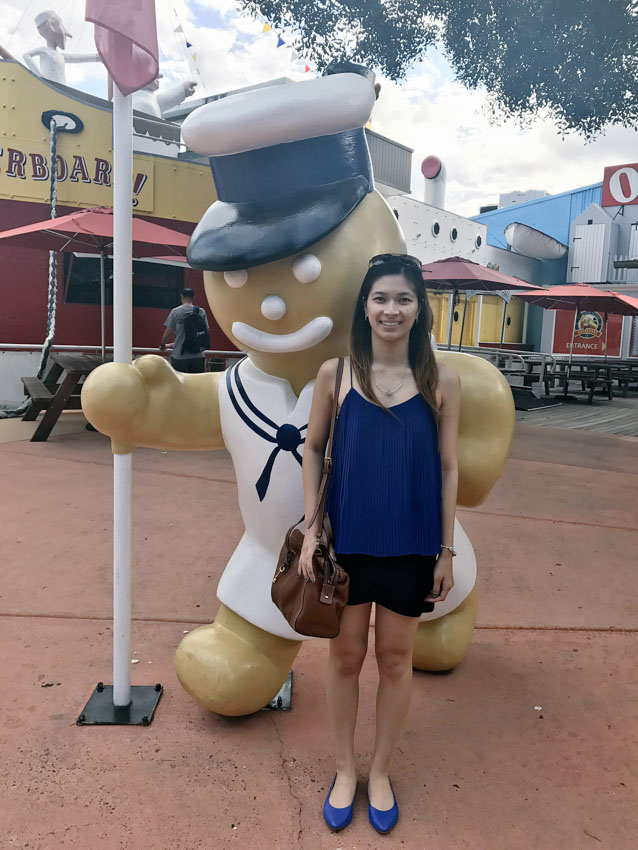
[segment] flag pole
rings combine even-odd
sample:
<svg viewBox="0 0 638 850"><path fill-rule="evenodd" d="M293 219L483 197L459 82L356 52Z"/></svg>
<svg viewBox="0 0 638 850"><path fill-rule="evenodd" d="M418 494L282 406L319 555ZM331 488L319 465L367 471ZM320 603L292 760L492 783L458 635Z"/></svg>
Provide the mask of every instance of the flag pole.
<svg viewBox="0 0 638 850"><path fill-rule="evenodd" d="M96 47L112 81L113 109L113 363L130 367L132 360L132 205L133 147L132 93L158 77L158 54L154 0L136 0L135 5L126 0L86 0L85 20L94 23ZM114 442L112 446L114 462L113 577L113 686L106 686L100 682L76 721L78 725L150 725L163 690L162 685L131 687L131 515L132 455L128 446L121 447ZM97 369L108 369L112 364L103 364Z"/></svg>
<svg viewBox="0 0 638 850"><path fill-rule="evenodd" d="M130 364L132 357L132 208L131 204L132 170L132 95L124 96L115 83L113 87L114 223L113 262L114 274L113 307L114 362ZM114 546L113 581L114 615L113 702L116 707L128 706L131 700L130 665L131 621L131 486L132 454L115 454L114 458L114 523L113 534Z"/></svg>

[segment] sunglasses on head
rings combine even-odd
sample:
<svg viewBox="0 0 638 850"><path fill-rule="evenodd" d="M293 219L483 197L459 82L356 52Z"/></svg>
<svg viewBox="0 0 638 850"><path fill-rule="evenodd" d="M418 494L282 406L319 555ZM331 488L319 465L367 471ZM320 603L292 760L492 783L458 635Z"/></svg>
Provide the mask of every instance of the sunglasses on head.
<svg viewBox="0 0 638 850"><path fill-rule="evenodd" d="M377 265L394 261L397 261L403 264L415 265L420 271L422 265L420 260L417 257L405 254L393 254L387 253L374 256L369 262L369 268Z"/></svg>

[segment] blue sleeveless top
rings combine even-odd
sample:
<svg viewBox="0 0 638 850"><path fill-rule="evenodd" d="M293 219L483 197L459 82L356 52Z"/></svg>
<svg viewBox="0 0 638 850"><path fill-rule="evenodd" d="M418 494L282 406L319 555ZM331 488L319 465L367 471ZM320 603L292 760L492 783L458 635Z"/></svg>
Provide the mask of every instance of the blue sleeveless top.
<svg viewBox="0 0 638 850"><path fill-rule="evenodd" d="M441 548L441 466L436 423L430 407L420 394L391 407L392 416L351 388L344 399L335 426L331 470L326 509L332 525L336 553L358 553L381 557L413 554L438 555Z"/></svg>

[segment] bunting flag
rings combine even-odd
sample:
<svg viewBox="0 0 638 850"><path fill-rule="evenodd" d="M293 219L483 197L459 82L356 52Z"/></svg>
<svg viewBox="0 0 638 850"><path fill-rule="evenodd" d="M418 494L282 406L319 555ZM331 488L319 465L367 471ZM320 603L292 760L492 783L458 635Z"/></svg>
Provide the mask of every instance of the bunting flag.
<svg viewBox="0 0 638 850"><path fill-rule="evenodd" d="M262 33L264 33L268 32L272 30L272 26L269 24L267 23L263 25Z"/></svg>
<svg viewBox="0 0 638 850"><path fill-rule="evenodd" d="M174 29L174 33L179 33L183 32L183 29L181 25L179 25Z"/></svg>
<svg viewBox="0 0 638 850"><path fill-rule="evenodd" d="M311 70L309 66L306 64L304 69L304 73L306 73L310 71Z"/></svg>
<svg viewBox="0 0 638 850"><path fill-rule="evenodd" d="M278 39L276 47L278 48L285 45L285 43L284 39L280 36L278 36Z"/></svg>
<svg viewBox="0 0 638 850"><path fill-rule="evenodd" d="M193 46L190 42L186 41L186 46L187 48L191 48Z"/></svg>
<svg viewBox="0 0 638 850"><path fill-rule="evenodd" d="M290 61L292 62L296 62L299 58L299 57L297 53L294 49L291 50Z"/></svg>

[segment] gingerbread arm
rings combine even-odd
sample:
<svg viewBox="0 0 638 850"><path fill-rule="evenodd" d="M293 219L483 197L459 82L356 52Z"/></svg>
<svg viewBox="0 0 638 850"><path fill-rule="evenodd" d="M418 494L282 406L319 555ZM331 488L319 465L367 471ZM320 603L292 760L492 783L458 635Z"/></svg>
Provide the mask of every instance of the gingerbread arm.
<svg viewBox="0 0 638 850"><path fill-rule="evenodd" d="M114 453L127 453L137 446L174 450L198 450L223 448L218 391L221 373L185 374L175 372L163 357L147 355L136 359L133 364L111 363L102 365L93 371L86 380L82 392L82 406L87 419L101 432L111 437Z"/></svg>
<svg viewBox="0 0 638 850"><path fill-rule="evenodd" d="M503 375L488 361L472 355L438 350L436 354L437 360L445 363L456 371L461 379L461 404L457 448L459 476L457 503L467 507L473 507L483 502L502 473L508 456L514 434L515 410L511 390Z"/></svg>

